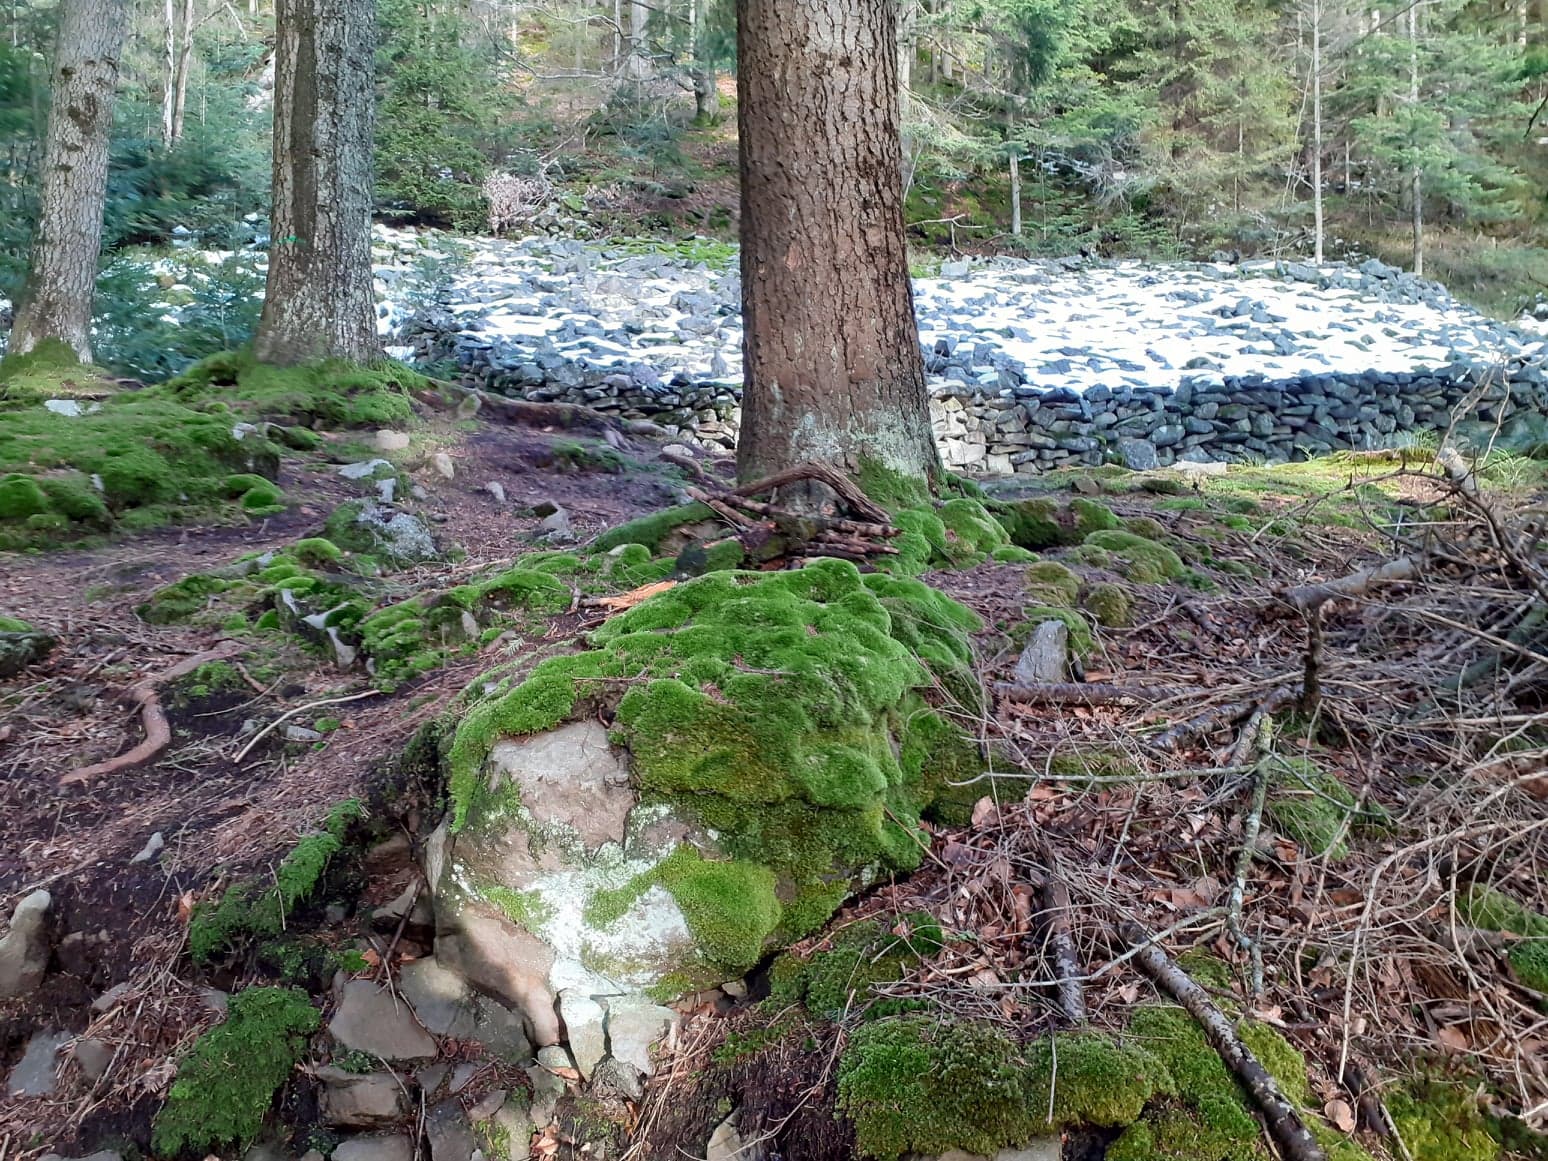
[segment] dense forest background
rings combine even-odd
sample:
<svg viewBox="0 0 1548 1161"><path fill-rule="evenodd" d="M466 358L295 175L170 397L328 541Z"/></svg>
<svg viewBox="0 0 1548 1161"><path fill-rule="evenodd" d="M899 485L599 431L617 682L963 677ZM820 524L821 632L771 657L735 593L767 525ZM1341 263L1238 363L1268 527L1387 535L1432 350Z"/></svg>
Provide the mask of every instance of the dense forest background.
<svg viewBox="0 0 1548 1161"><path fill-rule="evenodd" d="M1548 49L1541 41L1547 0L1423 0L1393 7L1361 0L905 0L900 27L907 217L915 244L974 251L1202 258L1218 253L1294 255L1375 256L1413 268L1421 241L1425 272L1497 315L1515 314L1548 284L1543 241L1548 218ZM734 237L737 210L734 17L728 0L381 0L375 188L380 221L469 231L551 229L601 236L641 232ZM129 372L170 371L244 336L256 317L261 274L207 254L197 301L173 329L146 321L169 276L146 279L147 247L225 251L266 242L274 18L269 0L138 0L118 105L98 316L110 360ZM55 3L14 0L0 16L0 294L14 295L23 274L32 224Z"/></svg>

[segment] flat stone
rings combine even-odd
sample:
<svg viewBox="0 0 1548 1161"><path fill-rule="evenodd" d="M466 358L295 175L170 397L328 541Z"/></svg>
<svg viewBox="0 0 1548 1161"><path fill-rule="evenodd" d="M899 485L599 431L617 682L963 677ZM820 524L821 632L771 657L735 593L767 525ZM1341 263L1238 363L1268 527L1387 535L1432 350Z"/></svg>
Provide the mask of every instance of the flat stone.
<svg viewBox="0 0 1548 1161"><path fill-rule="evenodd" d="M407 1096L399 1079L390 1073L355 1074L332 1066L317 1069L316 1076L324 1086L321 1099L322 1117L330 1124L346 1127L372 1127L392 1123L408 1111Z"/></svg>
<svg viewBox="0 0 1548 1161"><path fill-rule="evenodd" d="M456 1065L451 1074L448 1090L450 1094L457 1094L463 1091L477 1076L482 1069L480 1064L476 1062L461 1062Z"/></svg>
<svg viewBox="0 0 1548 1161"><path fill-rule="evenodd" d="M450 1066L443 1064L433 1064L421 1069L414 1074L414 1081L426 1097L435 1095L451 1071Z"/></svg>
<svg viewBox="0 0 1548 1161"><path fill-rule="evenodd" d="M414 1143L406 1136L399 1134L389 1134L352 1137L340 1143L332 1152L332 1161L414 1161Z"/></svg>
<svg viewBox="0 0 1548 1161"><path fill-rule="evenodd" d="M451 458L446 452L436 452L430 457L431 468L443 479L449 481L455 478L455 469Z"/></svg>
<svg viewBox="0 0 1548 1161"><path fill-rule="evenodd" d="M39 987L46 973L49 951L46 917L52 903L50 892L37 890L22 898L17 904L12 914L8 932L0 941L0 998L16 998L29 995Z"/></svg>
<svg viewBox="0 0 1548 1161"><path fill-rule="evenodd" d="M20 1059L9 1074L6 1091L13 1097L47 1096L55 1092L57 1087L56 1064L59 1051L75 1038L69 1033L53 1031L39 1031L31 1037Z"/></svg>
<svg viewBox="0 0 1548 1161"><path fill-rule="evenodd" d="M469 1120L476 1123L492 1119L503 1108L508 1096L507 1090L501 1089L496 1089L491 1091L469 1108L468 1113Z"/></svg>
<svg viewBox="0 0 1548 1161"><path fill-rule="evenodd" d="M613 1057L632 1066L645 1076L651 1075L653 1068L649 1049L675 1029L680 1017L674 1010L657 1005L640 996L608 998L606 1026L609 1051Z"/></svg>
<svg viewBox="0 0 1548 1161"><path fill-rule="evenodd" d="M737 1112L733 1113L715 1127L706 1146L705 1161L761 1161L766 1156L762 1143L746 1144L736 1125Z"/></svg>
<svg viewBox="0 0 1548 1161"><path fill-rule="evenodd" d="M393 452L405 450L410 446L411 438L407 433L385 429L375 432L374 444L375 450L382 452Z"/></svg>
<svg viewBox="0 0 1548 1161"><path fill-rule="evenodd" d="M426 1119L425 1131L429 1142L432 1161L470 1161L478 1143L467 1115L458 1101L446 1101L431 1109Z"/></svg>
<svg viewBox="0 0 1548 1161"><path fill-rule="evenodd" d="M566 1040L577 1067L584 1079L590 1080L596 1067L607 1053L607 1038L605 1030L607 1014L602 1005L588 995L569 988L561 993L559 999L561 1017L565 1022Z"/></svg>
<svg viewBox="0 0 1548 1161"><path fill-rule="evenodd" d="M495 789L503 779L510 779L518 788L524 808L546 824L560 823L572 828L589 849L622 838L627 817L634 804L627 765L621 752L611 744L606 727L589 718L529 738L501 740L490 753L490 788Z"/></svg>
<svg viewBox="0 0 1548 1161"><path fill-rule="evenodd" d="M94 1082L102 1077L112 1061L114 1054L113 1048L104 1041L92 1038L84 1038L76 1041L73 1048L73 1056L86 1079Z"/></svg>
<svg viewBox="0 0 1548 1161"><path fill-rule="evenodd" d="M533 1122L538 1126L548 1125L552 1121L558 1102L566 1091L566 1082L544 1067L535 1065L525 1070L532 1090L530 1112Z"/></svg>
<svg viewBox="0 0 1548 1161"><path fill-rule="evenodd" d="M354 980L345 984L339 1007L329 1025L329 1033L346 1048L376 1056L385 1060L403 1060L433 1057L438 1053L435 1039L421 1027L408 1004L367 980Z"/></svg>
<svg viewBox="0 0 1548 1161"><path fill-rule="evenodd" d="M513 1063L525 1063L533 1054L521 1016L495 1000L473 992L465 980L443 967L432 955L406 965L400 974L399 991L410 1001L421 1023L432 1034L479 1043L490 1052Z"/></svg>
<svg viewBox="0 0 1548 1161"><path fill-rule="evenodd" d="M1118 440L1118 452L1127 468L1137 471L1152 470L1159 466L1156 446L1148 440L1129 438Z"/></svg>
<svg viewBox="0 0 1548 1161"><path fill-rule="evenodd" d="M534 1120L528 1103L517 1094L510 1096L492 1118L495 1125L505 1132L513 1145L513 1155L517 1157L521 1156L535 1129Z"/></svg>

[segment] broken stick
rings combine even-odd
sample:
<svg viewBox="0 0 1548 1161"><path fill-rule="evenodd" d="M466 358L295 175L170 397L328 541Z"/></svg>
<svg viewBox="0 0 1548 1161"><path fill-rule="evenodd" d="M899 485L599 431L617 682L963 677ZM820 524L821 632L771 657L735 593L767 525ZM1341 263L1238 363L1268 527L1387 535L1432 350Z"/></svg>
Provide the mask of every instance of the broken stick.
<svg viewBox="0 0 1548 1161"><path fill-rule="evenodd" d="M1280 1089L1276 1081L1238 1035L1230 1020L1201 987L1151 940L1149 934L1132 921L1120 923L1120 936L1134 949L1134 961L1162 993L1170 997L1193 1017L1230 1072L1240 1081L1263 1114L1269 1135L1285 1161L1326 1161L1326 1155L1301 1118L1300 1113Z"/></svg>
<svg viewBox="0 0 1548 1161"><path fill-rule="evenodd" d="M1170 687L1130 687L1099 683L1051 683L1031 684L1000 682L993 686L994 694L1003 700L1031 704L1062 705L1092 705L1139 706L1188 695L1188 691Z"/></svg>

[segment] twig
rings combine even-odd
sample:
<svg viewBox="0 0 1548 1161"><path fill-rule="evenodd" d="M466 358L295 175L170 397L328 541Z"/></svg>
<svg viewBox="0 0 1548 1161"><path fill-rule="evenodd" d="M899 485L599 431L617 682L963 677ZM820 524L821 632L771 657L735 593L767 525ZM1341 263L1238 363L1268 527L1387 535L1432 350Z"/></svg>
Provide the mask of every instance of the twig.
<svg viewBox="0 0 1548 1161"><path fill-rule="evenodd" d="M1047 926L1052 965L1057 978L1060 1009L1072 1024L1079 1025L1086 1022L1088 1014L1081 982L1084 975L1071 933L1069 919L1071 905L1067 885L1052 871L1051 866L1042 883L1043 919Z"/></svg>
<svg viewBox="0 0 1548 1161"><path fill-rule="evenodd" d="M256 733L233 759L234 763L239 764L261 739L278 726L290 718L307 711L321 707L352 702L380 695L380 691L373 689L347 696L320 700L296 707L284 713Z"/></svg>
<svg viewBox="0 0 1548 1161"><path fill-rule="evenodd" d="M1250 1094L1264 1115L1270 1137L1286 1161L1325 1161L1325 1153L1310 1132L1295 1107L1280 1090L1278 1084L1242 1040L1227 1017L1204 990L1184 970L1162 951L1139 925L1127 919L1120 924L1120 935L1135 950L1134 961L1161 991L1175 1001L1193 1017L1226 1066Z"/></svg>
<svg viewBox="0 0 1548 1161"><path fill-rule="evenodd" d="M807 462L738 487L733 491L740 496L755 496L761 493L775 491L794 483L810 480L825 484L849 507L865 519L883 524L890 523L890 515L861 492L852 480L840 470L829 465Z"/></svg>
<svg viewBox="0 0 1548 1161"><path fill-rule="evenodd" d="M1155 703L1186 695L1192 692L1172 687L1130 687L1099 683L1049 683L1033 685L1005 682L993 684L994 695L1004 700L1028 704L1136 706Z"/></svg>
<svg viewBox="0 0 1548 1161"><path fill-rule="evenodd" d="M707 506L735 528L750 528L755 525L755 521L703 490L693 487L689 487L684 490L690 498Z"/></svg>

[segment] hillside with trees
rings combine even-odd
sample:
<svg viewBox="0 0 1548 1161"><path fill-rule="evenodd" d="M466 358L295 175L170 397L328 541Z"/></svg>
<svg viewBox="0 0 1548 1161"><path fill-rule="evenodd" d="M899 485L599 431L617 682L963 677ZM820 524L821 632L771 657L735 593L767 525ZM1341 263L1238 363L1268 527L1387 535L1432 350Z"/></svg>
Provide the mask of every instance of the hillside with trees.
<svg viewBox="0 0 1548 1161"><path fill-rule="evenodd" d="M1548 1155L1548 773L1548 309L1538 302L1542 12L1424 0L1396 10L1187 0L1104 9L1086 0L273 0L15 0L0 58L5 143L0 459L0 1161L646 1161L1528 1161Z"/></svg>

